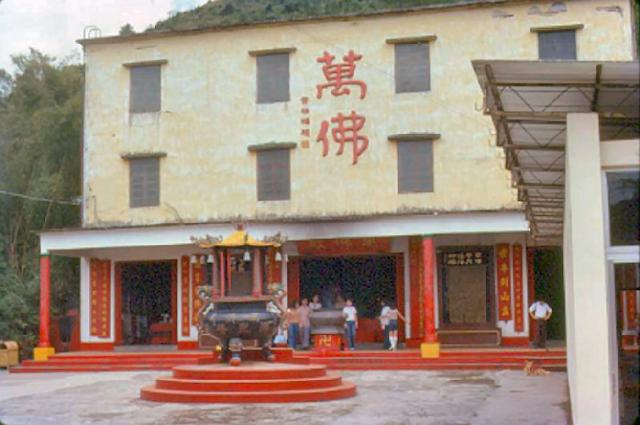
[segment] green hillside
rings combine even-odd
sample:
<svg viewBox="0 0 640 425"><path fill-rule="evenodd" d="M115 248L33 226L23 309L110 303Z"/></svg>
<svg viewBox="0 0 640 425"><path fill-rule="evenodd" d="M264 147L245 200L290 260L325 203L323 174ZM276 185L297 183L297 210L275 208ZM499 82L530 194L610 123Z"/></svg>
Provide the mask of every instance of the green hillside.
<svg viewBox="0 0 640 425"><path fill-rule="evenodd" d="M407 10L432 6L454 4L467 4L478 3L478 0L219 0L209 2L195 9L177 14L165 20L159 22L147 31L162 31L187 30L255 23L285 21L334 16L343 16Z"/></svg>

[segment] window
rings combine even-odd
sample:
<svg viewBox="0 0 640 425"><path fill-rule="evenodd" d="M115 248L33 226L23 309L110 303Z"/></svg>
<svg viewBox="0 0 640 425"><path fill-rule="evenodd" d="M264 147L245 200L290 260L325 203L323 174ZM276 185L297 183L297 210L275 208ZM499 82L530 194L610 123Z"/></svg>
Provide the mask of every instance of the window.
<svg viewBox="0 0 640 425"><path fill-rule="evenodd" d="M544 60L577 60L575 30L561 30L559 31L544 31L538 32L538 41L539 59Z"/></svg>
<svg viewBox="0 0 640 425"><path fill-rule="evenodd" d="M433 165L432 140L416 140L414 141L403 141L397 143L398 171L398 193L433 192Z"/></svg>
<svg viewBox="0 0 640 425"><path fill-rule="evenodd" d="M159 112L161 108L161 72L160 65L145 65L143 66L134 66L130 67L130 104L129 108L131 113L138 113Z"/></svg>
<svg viewBox="0 0 640 425"><path fill-rule="evenodd" d="M423 42L419 43L411 43L395 44L395 81L396 93L419 92L429 91L430 87L429 54L429 44Z"/></svg>
<svg viewBox="0 0 640 425"><path fill-rule="evenodd" d="M279 53L275 54L266 54L256 56L257 70L257 103L267 103L284 102L290 100L289 85L289 53Z"/></svg>
<svg viewBox="0 0 640 425"><path fill-rule="evenodd" d="M130 207L138 207L155 206L159 205L159 192L160 188L159 167L159 158L138 158L129 160L130 168Z"/></svg>
<svg viewBox="0 0 640 425"><path fill-rule="evenodd" d="M607 181L609 213L609 220L610 242L610 246L631 245L640 245L640 198L639 194L640 188L640 171L627 171L625 172L611 172L607 173Z"/></svg>
<svg viewBox="0 0 640 425"><path fill-rule="evenodd" d="M273 150L257 151L257 196L259 201L290 200L290 154L289 149L275 149Z"/></svg>

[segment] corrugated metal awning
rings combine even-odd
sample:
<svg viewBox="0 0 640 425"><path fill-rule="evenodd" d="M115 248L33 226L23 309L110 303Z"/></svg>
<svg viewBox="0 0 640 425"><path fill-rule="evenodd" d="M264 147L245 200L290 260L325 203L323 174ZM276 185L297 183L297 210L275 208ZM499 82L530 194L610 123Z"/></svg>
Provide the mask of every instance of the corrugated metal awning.
<svg viewBox="0 0 640 425"><path fill-rule="evenodd" d="M506 166L512 173L513 184L518 190L518 199L524 202L534 241L539 244L561 244L564 209L564 179L566 128L566 113L597 112L600 118L600 139L607 140L638 138L640 134L640 84L638 80L640 73L640 62L527 61L477 60L472 63L484 94L484 113L491 115L497 134L497 144L505 150Z"/></svg>

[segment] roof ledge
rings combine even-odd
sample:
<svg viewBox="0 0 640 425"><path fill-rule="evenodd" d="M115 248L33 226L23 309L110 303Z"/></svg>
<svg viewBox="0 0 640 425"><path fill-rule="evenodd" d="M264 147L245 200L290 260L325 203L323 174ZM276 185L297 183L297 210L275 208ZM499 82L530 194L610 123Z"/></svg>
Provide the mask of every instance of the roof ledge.
<svg viewBox="0 0 640 425"><path fill-rule="evenodd" d="M413 133L393 134L388 136L388 141L391 142L416 141L431 141L435 140L440 139L440 134L434 133L425 132L423 133Z"/></svg>
<svg viewBox="0 0 640 425"><path fill-rule="evenodd" d="M421 43L425 43L432 42L437 40L437 36L433 34L425 35L407 37L389 38L385 40L387 44L404 44Z"/></svg>
<svg viewBox="0 0 640 425"><path fill-rule="evenodd" d="M584 24L577 23L575 24L557 25L541 26L535 27L531 27L530 30L532 33L545 32L557 31L570 30L576 30L584 28Z"/></svg>
<svg viewBox="0 0 640 425"><path fill-rule="evenodd" d="M120 157L125 160L139 159L148 158L162 158L167 156L167 152L158 151L154 152L124 152L120 153Z"/></svg>
<svg viewBox="0 0 640 425"><path fill-rule="evenodd" d="M293 142L268 142L268 143L249 145L247 149L251 152L265 151L269 150L288 149L294 149L297 147L297 143Z"/></svg>

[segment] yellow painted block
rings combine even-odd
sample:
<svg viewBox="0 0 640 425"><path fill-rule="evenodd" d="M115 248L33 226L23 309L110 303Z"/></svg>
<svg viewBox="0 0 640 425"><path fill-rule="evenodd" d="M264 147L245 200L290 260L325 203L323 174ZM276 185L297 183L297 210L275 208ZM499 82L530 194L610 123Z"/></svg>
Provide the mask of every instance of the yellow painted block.
<svg viewBox="0 0 640 425"><path fill-rule="evenodd" d="M437 343L422 343L420 349L421 347L421 357L424 358L439 358L440 356L440 343L435 342Z"/></svg>
<svg viewBox="0 0 640 425"><path fill-rule="evenodd" d="M34 350L34 360L39 361L47 361L49 357L55 354L55 350L54 347L35 347Z"/></svg>

